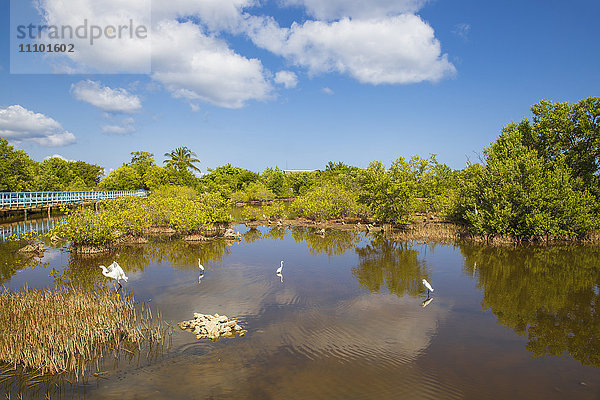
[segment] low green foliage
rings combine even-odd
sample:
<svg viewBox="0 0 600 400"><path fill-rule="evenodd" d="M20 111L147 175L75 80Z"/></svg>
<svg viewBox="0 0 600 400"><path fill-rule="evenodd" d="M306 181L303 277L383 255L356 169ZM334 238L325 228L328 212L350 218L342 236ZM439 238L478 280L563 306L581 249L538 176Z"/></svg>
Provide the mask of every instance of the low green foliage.
<svg viewBox="0 0 600 400"><path fill-rule="evenodd" d="M288 213L284 202L278 201L270 205L257 207L251 206L247 206L242 209L241 215L242 219L248 221L265 220L282 219L288 217Z"/></svg>
<svg viewBox="0 0 600 400"><path fill-rule="evenodd" d="M198 196L192 189L183 187L166 187L154 193L147 198L131 197L120 200L104 202L99 205L97 212L90 208L67 211L67 216L63 223L54 228L50 233L66 239L77 245L106 245L115 241L120 234L143 235L151 226L167 226L172 228L179 234L191 233L219 222L229 221L230 217L227 211L226 204L220 196L211 194Z"/></svg>
<svg viewBox="0 0 600 400"><path fill-rule="evenodd" d="M356 193L348 190L341 185L333 182L329 182L319 186L315 186L310 189L303 195L293 201L290 207L291 212L295 215L317 220L328 220L345 217L350 217L363 216L365 210L358 203L358 197Z"/></svg>

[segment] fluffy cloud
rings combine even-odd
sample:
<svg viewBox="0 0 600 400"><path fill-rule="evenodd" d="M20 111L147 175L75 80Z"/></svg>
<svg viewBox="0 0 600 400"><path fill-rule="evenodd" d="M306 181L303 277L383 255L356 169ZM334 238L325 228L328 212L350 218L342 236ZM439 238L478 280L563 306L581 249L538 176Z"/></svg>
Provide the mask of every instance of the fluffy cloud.
<svg viewBox="0 0 600 400"><path fill-rule="evenodd" d="M280 28L272 18L249 18L249 35L257 45L282 56L299 66L306 67L311 74L336 72L348 74L363 83L378 84L405 84L426 81L437 81L455 73L455 67L448 61L446 53L442 55L440 43L435 37L433 29L418 16L410 14L404 14L393 17L367 20L353 20L346 18L335 22L307 21L301 25L295 23L289 28Z"/></svg>
<svg viewBox="0 0 600 400"><path fill-rule="evenodd" d="M129 93L123 88L113 89L102 85L98 82L88 80L81 81L71 85L71 93L77 99L91 104L107 112L120 113L134 113L142 108L140 100L138 96Z"/></svg>
<svg viewBox="0 0 600 400"><path fill-rule="evenodd" d="M129 125L105 125L101 128L104 133L110 134L123 135L124 135L132 132L136 130L131 126Z"/></svg>
<svg viewBox="0 0 600 400"><path fill-rule="evenodd" d="M259 59L245 57L232 49L221 34L246 35L258 46L284 58L291 65L305 69L311 74L338 73L348 75L363 83L374 84L407 84L425 81L437 81L455 74L455 68L443 52L432 27L415 14L428 0L372 0L366 8L364 1L354 0L280 0L279 6L301 6L315 19L281 28L274 18L248 14L264 3L257 0L174 0L166 2L152 2L151 9L148 0L108 0L101 2L90 0L76 0L67 3L61 0L39 0L45 24L76 25L86 18L98 25L112 24L134 16L136 23L150 26L152 47L149 40L118 41L118 52L113 48L116 41L104 40L70 55L75 64L67 67L76 72L82 66L102 71L121 70L135 72L143 68L151 52L152 78L164 86L174 97L186 100L194 110L203 102L226 108L238 108L253 100L272 99L273 83L289 88L296 86L298 78L293 71L280 71L274 75L264 68ZM110 88L91 87L95 82L85 81L83 86L101 107L98 92L104 90L106 97L111 97Z"/></svg>
<svg viewBox="0 0 600 400"><path fill-rule="evenodd" d="M259 4L258 0L172 0L168 1L152 1L152 16L155 21L166 20L172 20L193 16L199 18L207 27L213 31L226 30L231 31L237 29L243 18L242 12L244 8L255 6Z"/></svg>
<svg viewBox="0 0 600 400"><path fill-rule="evenodd" d="M76 139L72 133L63 129L60 123L46 115L28 110L19 105L13 105L6 108L0 108L0 136L6 138L12 142L18 143L22 141L28 141L36 143L42 146L50 147L63 146L70 144L75 143Z"/></svg>
<svg viewBox="0 0 600 400"><path fill-rule="evenodd" d="M153 78L163 84L175 97L185 99L191 102L197 100L208 102L218 106L229 108L240 108L249 100L264 100L269 98L272 86L266 79L262 64L258 59L248 59L236 53L222 40L204 34L199 26L190 22L164 21L157 25L153 40Z"/></svg>
<svg viewBox="0 0 600 400"><path fill-rule="evenodd" d="M297 5L305 7L309 14L319 19L332 20L346 17L350 17L354 19L363 18L376 18L407 13L413 13L419 10L428 0L370 0L366 5L364 0L284 0L282 4L289 5Z"/></svg>
<svg viewBox="0 0 600 400"><path fill-rule="evenodd" d="M281 84L286 88L293 88L297 86L298 81L297 76L294 72L288 71L280 71L276 73L274 80L275 83Z"/></svg>
<svg viewBox="0 0 600 400"><path fill-rule="evenodd" d="M47 160L54 158L56 158L65 161L71 162L75 162L75 160L70 160L59 154L53 154L55 155L45 157L44 160L44 161Z"/></svg>
<svg viewBox="0 0 600 400"><path fill-rule="evenodd" d="M111 26L128 25L131 19L134 32L140 27L145 27L148 31L151 24L151 15L150 2L146 0L133 0L129 1L109 0L100 2L91 0L74 0L66 2L61 0L39 0L38 7L42 12L44 25L60 27L69 26L75 29L87 23L88 28L80 33L87 31L86 38L80 38L75 34L71 38L68 31L66 37L58 41L67 44L74 44L76 51L64 54L70 58L66 60L61 54L56 60L55 69L59 72L71 73L84 72L119 73L125 72L134 73L149 73L151 69L151 32L144 33L140 30L140 35L130 34L130 28L123 29L117 37L118 30L110 31L114 38L108 39L104 34L90 46L91 24L104 30Z"/></svg>
<svg viewBox="0 0 600 400"><path fill-rule="evenodd" d="M105 112L104 117L110 123L101 127L103 133L108 134L120 135L124 135L135 132L135 126L134 128L135 120L129 116L120 120L114 117L114 115Z"/></svg>

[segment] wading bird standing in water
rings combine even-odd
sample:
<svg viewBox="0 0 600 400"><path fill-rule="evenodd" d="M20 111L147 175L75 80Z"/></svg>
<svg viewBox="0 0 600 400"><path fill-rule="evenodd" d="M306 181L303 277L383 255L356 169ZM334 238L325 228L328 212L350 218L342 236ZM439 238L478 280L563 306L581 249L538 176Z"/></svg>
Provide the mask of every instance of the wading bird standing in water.
<svg viewBox="0 0 600 400"><path fill-rule="evenodd" d="M127 283L128 279L120 265L114 260L113 263L107 267L103 265L98 266L102 269L103 275L112 279L116 280L119 286L118 291L115 286L115 291L117 292L121 290L122 286L120 282L121 279Z"/></svg>
<svg viewBox="0 0 600 400"><path fill-rule="evenodd" d="M280 277L282 283L283 281L283 277L282 273L283 265L283 261L281 261L281 265L280 266L276 271L276 275Z"/></svg>
<svg viewBox="0 0 600 400"><path fill-rule="evenodd" d="M198 261L198 266L200 270L200 274L198 280L198 284L202 283L201 282L201 280L204 276L204 270L205 270L203 265L201 263L199 258Z"/></svg>
<svg viewBox="0 0 600 400"><path fill-rule="evenodd" d="M433 292L434 290L427 280L423 279L422 281L423 285L427 288L428 292L428 297L429 295L429 291Z"/></svg>

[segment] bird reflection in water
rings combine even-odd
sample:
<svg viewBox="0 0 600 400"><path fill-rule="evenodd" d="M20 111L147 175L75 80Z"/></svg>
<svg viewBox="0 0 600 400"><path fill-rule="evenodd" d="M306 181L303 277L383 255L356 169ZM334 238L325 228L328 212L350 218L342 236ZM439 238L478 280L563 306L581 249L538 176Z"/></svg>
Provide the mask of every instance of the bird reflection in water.
<svg viewBox="0 0 600 400"><path fill-rule="evenodd" d="M432 297L428 297L427 299L422 302L422 306L423 308L430 304L433 300L433 298Z"/></svg>

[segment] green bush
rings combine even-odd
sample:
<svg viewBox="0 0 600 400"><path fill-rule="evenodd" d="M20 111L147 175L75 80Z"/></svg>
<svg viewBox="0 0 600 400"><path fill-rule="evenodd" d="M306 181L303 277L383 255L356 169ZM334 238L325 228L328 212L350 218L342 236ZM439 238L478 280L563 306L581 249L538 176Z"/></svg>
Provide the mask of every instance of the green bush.
<svg viewBox="0 0 600 400"><path fill-rule="evenodd" d="M548 162L541 158L536 151L525 146L522 141L522 134L513 124L504 129L503 134L486 151L487 166L472 168L470 179L463 183L457 206L462 219L472 225L473 232L484 234L505 234L523 237L534 235L582 235L591 230L598 228L599 224L596 201L593 195L584 187L582 179L574 177L570 169L561 157L557 157L553 162Z"/></svg>
<svg viewBox="0 0 600 400"><path fill-rule="evenodd" d="M151 226L168 226L172 228L179 234L191 233L213 225L218 222L230 221L230 215L222 198L217 194L210 194L198 196L193 189L185 187L166 187L156 191L148 198L132 197L100 203L97 212L89 208L79 209L75 211L68 211L63 223L54 228L51 232L78 245L84 244L91 245L105 245L114 242L119 234L143 235Z"/></svg>
<svg viewBox="0 0 600 400"><path fill-rule="evenodd" d="M275 199L275 194L262 183L260 182L256 182L249 184L246 190L249 200L260 201L269 201Z"/></svg>
<svg viewBox="0 0 600 400"><path fill-rule="evenodd" d="M302 196L293 201L290 207L291 211L295 215L317 220L327 220L345 217L363 216L364 212L364 208L360 207L358 203L358 197L356 193L346 189L341 185L333 182L329 182L319 186L315 186L310 189Z"/></svg>

